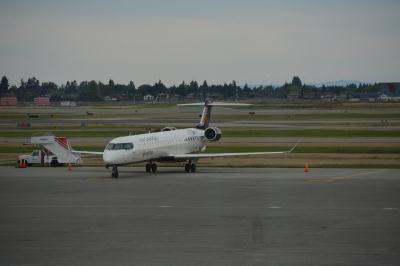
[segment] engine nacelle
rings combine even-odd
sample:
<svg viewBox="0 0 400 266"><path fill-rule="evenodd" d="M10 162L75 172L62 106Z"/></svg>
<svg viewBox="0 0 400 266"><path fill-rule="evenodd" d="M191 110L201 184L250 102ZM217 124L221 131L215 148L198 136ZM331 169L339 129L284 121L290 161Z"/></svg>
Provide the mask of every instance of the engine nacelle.
<svg viewBox="0 0 400 266"><path fill-rule="evenodd" d="M221 138L222 134L222 132L219 128L213 127L208 127L204 132L204 136L205 136L207 140L212 142L217 141Z"/></svg>
<svg viewBox="0 0 400 266"><path fill-rule="evenodd" d="M174 127L164 127L166 128L162 128L161 131L172 131L177 129Z"/></svg>

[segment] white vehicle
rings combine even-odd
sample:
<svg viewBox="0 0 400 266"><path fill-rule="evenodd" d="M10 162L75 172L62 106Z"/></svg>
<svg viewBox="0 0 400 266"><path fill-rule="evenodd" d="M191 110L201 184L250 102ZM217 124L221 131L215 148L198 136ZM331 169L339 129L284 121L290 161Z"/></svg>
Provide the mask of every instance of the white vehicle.
<svg viewBox="0 0 400 266"><path fill-rule="evenodd" d="M21 155L18 156L18 164L21 165L25 160L26 166L30 166L34 164L42 164L40 165L48 164L52 166L57 166L61 165L58 161L58 160L57 156L50 153L47 153L44 149L42 150L34 150L31 154Z"/></svg>
<svg viewBox="0 0 400 266"><path fill-rule="evenodd" d="M57 166L61 166L64 164L78 164L83 163L79 155L75 154L71 151L71 147L66 137L56 137L52 135L48 135L46 136L37 136L31 137L31 143L40 145L43 149L34 151L28 155L22 155L18 156L18 162L21 166L21 162L25 161L26 165L39 164L43 165L48 164L53 167Z"/></svg>
<svg viewBox="0 0 400 266"><path fill-rule="evenodd" d="M157 167L156 162L187 162L184 166L185 172L195 172L197 160L203 158L263 155L272 155L290 153L295 147L287 151L269 152L224 153L202 153L206 148L207 143L218 141L223 134L219 128L209 126L211 112L212 106L249 106L249 104L229 103L212 103L207 102L203 103L181 104L179 106L204 106L200 122L195 128L178 129L171 127L165 127L160 132L128 136L120 137L111 140L105 148L104 152L74 151L74 153L83 154L93 154L102 155L104 163L107 168L111 166L112 170L111 176L115 178L119 176L117 166L141 162L148 162L146 165L146 172L157 172Z"/></svg>

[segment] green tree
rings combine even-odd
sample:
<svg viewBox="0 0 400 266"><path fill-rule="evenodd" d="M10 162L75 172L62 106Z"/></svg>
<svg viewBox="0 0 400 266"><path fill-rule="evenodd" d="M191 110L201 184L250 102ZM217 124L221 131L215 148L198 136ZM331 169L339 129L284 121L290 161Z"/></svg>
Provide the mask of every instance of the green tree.
<svg viewBox="0 0 400 266"><path fill-rule="evenodd" d="M4 95L8 92L9 86L9 82L6 76L3 76L0 83L0 94L1 96Z"/></svg>
<svg viewBox="0 0 400 266"><path fill-rule="evenodd" d="M302 85L302 83L299 77L298 76L294 76L292 80L292 84L293 86L297 86L301 87Z"/></svg>
<svg viewBox="0 0 400 266"><path fill-rule="evenodd" d="M93 80L89 82L85 81L81 82L79 86L79 99L83 101L97 101L101 99L102 100L98 94L98 86L96 81Z"/></svg>
<svg viewBox="0 0 400 266"><path fill-rule="evenodd" d="M167 89L165 85L160 81L162 80L160 80L156 83L155 83L152 89L153 91L153 95L156 95L160 93L166 93Z"/></svg>
<svg viewBox="0 0 400 266"><path fill-rule="evenodd" d="M50 95L58 93L58 88L57 84L56 84L52 82L43 82L40 87L41 96L42 95Z"/></svg>
<svg viewBox="0 0 400 266"><path fill-rule="evenodd" d="M66 99L70 99L71 100L75 98L76 98L78 91L78 85L76 80L72 81L73 82L67 81L67 82L65 86L64 95Z"/></svg>
<svg viewBox="0 0 400 266"><path fill-rule="evenodd" d="M146 95L150 94L154 96L152 93L153 93L152 88L152 86L147 84L143 84L138 87L138 92L142 97Z"/></svg>
<svg viewBox="0 0 400 266"><path fill-rule="evenodd" d="M131 100L134 99L134 98L136 94L136 88L134 83L132 80L129 82L128 89L128 93L129 97Z"/></svg>
<svg viewBox="0 0 400 266"><path fill-rule="evenodd" d="M30 78L25 82L22 78L21 81L20 86L18 89L17 96L19 100L24 101L32 101L34 97L40 96L40 84L39 80L34 77Z"/></svg>
<svg viewBox="0 0 400 266"><path fill-rule="evenodd" d="M45 96L45 92L41 90L40 83L40 81L35 77L31 77L33 78L28 78L28 79L26 83L26 92L24 98L24 100L28 100L29 101L33 100L34 97L43 96Z"/></svg>
<svg viewBox="0 0 400 266"><path fill-rule="evenodd" d="M209 87L206 80L204 80L202 85L199 87L199 91L201 92L203 100L204 102L206 99L206 97L209 90Z"/></svg>
<svg viewBox="0 0 400 266"><path fill-rule="evenodd" d="M176 92L177 90L177 94L179 94L181 96L185 96L188 92L188 87L183 80L182 83L178 86Z"/></svg>

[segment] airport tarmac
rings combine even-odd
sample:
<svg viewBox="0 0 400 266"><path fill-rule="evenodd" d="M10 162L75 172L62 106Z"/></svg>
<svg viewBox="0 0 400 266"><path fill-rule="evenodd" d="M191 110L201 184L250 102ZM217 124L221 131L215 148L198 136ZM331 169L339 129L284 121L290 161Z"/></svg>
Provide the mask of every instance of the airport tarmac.
<svg viewBox="0 0 400 266"><path fill-rule="evenodd" d="M109 179L110 170L100 167L78 167L68 172L66 168L36 168L20 169L0 166L0 265L400 265L400 176L397 169L312 169L307 173L298 168L216 168L198 167L198 173L184 173L182 168L170 167L160 167L157 174L146 174L142 168L120 167L120 179Z"/></svg>

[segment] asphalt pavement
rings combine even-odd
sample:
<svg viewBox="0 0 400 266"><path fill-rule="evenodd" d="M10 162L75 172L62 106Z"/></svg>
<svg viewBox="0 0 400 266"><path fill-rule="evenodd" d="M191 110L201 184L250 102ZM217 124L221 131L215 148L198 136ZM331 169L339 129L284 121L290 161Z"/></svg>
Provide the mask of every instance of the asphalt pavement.
<svg viewBox="0 0 400 266"><path fill-rule="evenodd" d="M141 168L120 167L120 179L110 179L110 170L99 167L78 167L68 172L66 168L34 168L20 169L0 166L0 265L400 265L400 174L394 169L312 169L307 173L298 168L198 168L198 173L184 173L182 168L160 168L157 174L148 174Z"/></svg>

